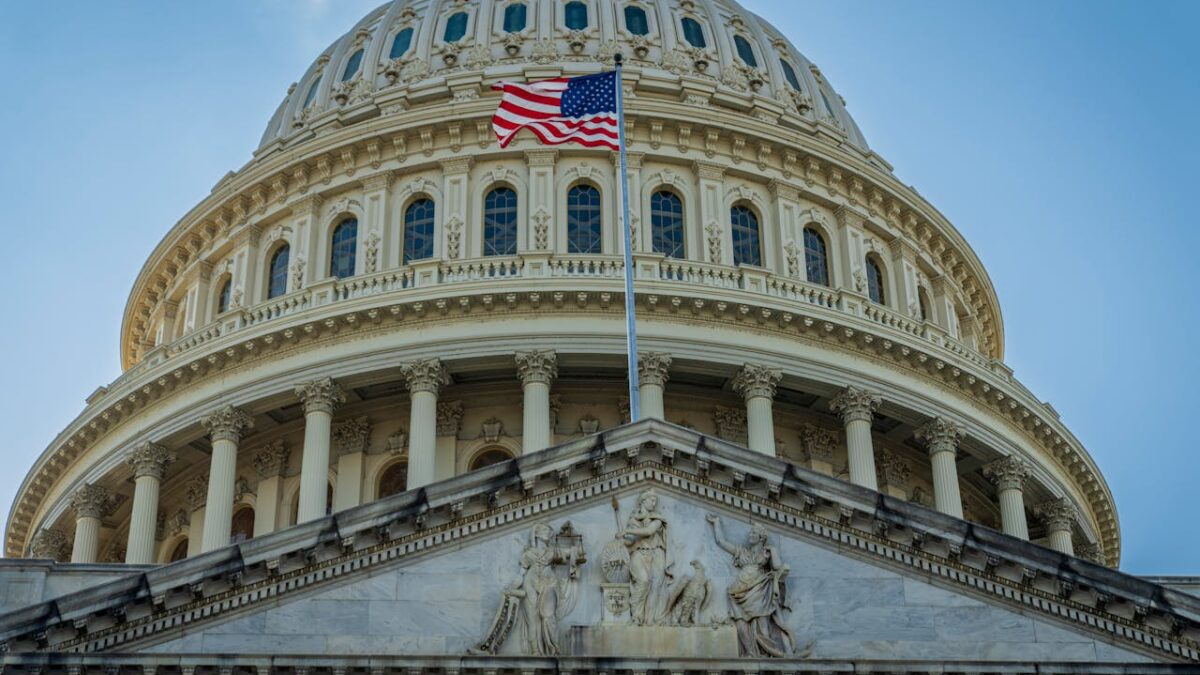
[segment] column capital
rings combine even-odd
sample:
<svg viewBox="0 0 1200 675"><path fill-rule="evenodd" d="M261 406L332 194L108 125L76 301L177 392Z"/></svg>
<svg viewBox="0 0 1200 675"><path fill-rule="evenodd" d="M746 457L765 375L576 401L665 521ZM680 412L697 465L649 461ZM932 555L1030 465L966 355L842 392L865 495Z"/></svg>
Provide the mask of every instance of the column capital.
<svg viewBox="0 0 1200 675"><path fill-rule="evenodd" d="M368 416L361 416L341 421L334 425L331 431L331 444L333 457L339 457L345 454L352 454L366 451L372 427Z"/></svg>
<svg viewBox="0 0 1200 675"><path fill-rule="evenodd" d="M514 356L519 377L523 385L538 383L549 385L557 375L557 360L556 353L552 350L517 351Z"/></svg>
<svg viewBox="0 0 1200 675"><path fill-rule="evenodd" d="M810 460L816 460L826 462L833 462L834 452L838 442L837 432L808 423L803 428L800 435L803 447Z"/></svg>
<svg viewBox="0 0 1200 675"><path fill-rule="evenodd" d="M773 399L776 392L777 386L782 377L782 372L778 369L773 369L760 365L746 363L733 379L732 386L735 392L742 394L746 400L757 397L762 397Z"/></svg>
<svg viewBox="0 0 1200 675"><path fill-rule="evenodd" d="M306 415L312 412L325 412L331 414L337 406L345 402L346 398L344 391L332 378L326 377L302 383L295 386L294 393L303 403L304 411Z"/></svg>
<svg viewBox="0 0 1200 675"><path fill-rule="evenodd" d="M916 430L915 435L917 439L925 444L930 454L946 451L955 452L959 441L963 435L963 428L955 423L938 416Z"/></svg>
<svg viewBox="0 0 1200 675"><path fill-rule="evenodd" d="M457 436L465 409L462 401L439 401L436 410L436 432L438 436Z"/></svg>
<svg viewBox="0 0 1200 675"><path fill-rule="evenodd" d="M844 424L854 421L860 421L871 422L873 412L882 401L882 397L876 393L854 387L848 386L831 399L829 405L830 410L839 416Z"/></svg>
<svg viewBox="0 0 1200 675"><path fill-rule="evenodd" d="M1080 558L1084 559L1099 565L1107 565L1103 550L1099 544L1091 542L1087 542L1075 548L1075 555Z"/></svg>
<svg viewBox="0 0 1200 675"><path fill-rule="evenodd" d="M638 375L640 384L664 386L669 379L669 368L672 362L672 358L670 354L658 352L640 352L638 356Z"/></svg>
<svg viewBox="0 0 1200 675"><path fill-rule="evenodd" d="M142 476L151 476L160 480L164 477L167 465L176 460L175 452L168 450L165 446L151 442L145 442L134 448L127 456L126 462L134 468L135 479Z"/></svg>
<svg viewBox="0 0 1200 675"><path fill-rule="evenodd" d="M237 443L244 432L254 426L253 418L242 410L231 405L227 405L200 420L201 424L209 434L214 442L220 440L230 440Z"/></svg>
<svg viewBox="0 0 1200 675"><path fill-rule="evenodd" d="M898 487L903 487L907 484L911 476L911 468L898 454L886 449L880 449L876 455L877 475L880 485L888 485Z"/></svg>
<svg viewBox="0 0 1200 675"><path fill-rule="evenodd" d="M189 505L190 509L194 511L204 506L207 501L208 479L207 475L200 475L192 479L185 488L184 493L185 502Z"/></svg>
<svg viewBox="0 0 1200 675"><path fill-rule="evenodd" d="M71 506L77 518L83 518L87 517L99 519L110 514L114 505L114 500L111 494L107 489L97 485L85 484L73 492L70 498Z"/></svg>
<svg viewBox="0 0 1200 675"><path fill-rule="evenodd" d="M1025 483L1031 474L1030 468L1025 461L1015 456L1007 456L985 465L982 470L983 476L996 485L999 490L1013 489L1022 490Z"/></svg>
<svg viewBox="0 0 1200 675"><path fill-rule="evenodd" d="M442 387L450 383L450 376L443 364L439 359L434 358L425 360L406 363L401 366L402 372L406 379L407 387L410 393L427 392L437 394Z"/></svg>
<svg viewBox="0 0 1200 675"><path fill-rule="evenodd" d="M1035 507L1034 512L1035 516L1044 523L1050 531L1062 530L1070 531L1072 525L1077 521L1079 514L1078 510L1068 498L1059 498L1043 502Z"/></svg>
<svg viewBox="0 0 1200 675"><path fill-rule="evenodd" d="M61 562L66 561L70 555L71 547L67 536L55 529L40 529L31 540L29 551L32 557L50 559Z"/></svg>
<svg viewBox="0 0 1200 675"><path fill-rule="evenodd" d="M282 474L286 467L288 456L287 446L283 440L276 440L260 448L253 457L253 463L257 474L260 480L277 476Z"/></svg>

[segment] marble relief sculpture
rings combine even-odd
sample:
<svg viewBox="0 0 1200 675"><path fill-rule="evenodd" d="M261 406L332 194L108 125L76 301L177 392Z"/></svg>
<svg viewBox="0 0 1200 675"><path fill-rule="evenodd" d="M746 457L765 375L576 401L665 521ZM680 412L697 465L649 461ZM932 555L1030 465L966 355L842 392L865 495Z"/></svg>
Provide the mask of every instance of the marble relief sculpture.
<svg viewBox="0 0 1200 675"><path fill-rule="evenodd" d="M629 572L631 581L630 588L630 604L633 622L637 625L663 625L669 622L668 614L673 570L673 561L670 549L668 522L658 510L658 495L653 489L648 489L639 495L633 512L617 536L625 541L630 553Z"/></svg>
<svg viewBox="0 0 1200 675"><path fill-rule="evenodd" d="M724 539L718 515L710 514L705 519L711 524L717 545L732 556L732 563L737 570L737 576L727 589L731 618L737 630L740 655L752 657L785 657L795 651L795 641L783 618L783 612L790 609L786 603L786 578L790 568L782 560L777 549L768 543L766 530L756 523L749 532L744 546L737 546Z"/></svg>
<svg viewBox="0 0 1200 675"><path fill-rule="evenodd" d="M695 572L691 576L680 581L671 592L669 607L670 625L683 626L694 626L702 624L701 614L707 607L714 594L712 581L707 578L704 567L699 560L692 560L690 564Z"/></svg>

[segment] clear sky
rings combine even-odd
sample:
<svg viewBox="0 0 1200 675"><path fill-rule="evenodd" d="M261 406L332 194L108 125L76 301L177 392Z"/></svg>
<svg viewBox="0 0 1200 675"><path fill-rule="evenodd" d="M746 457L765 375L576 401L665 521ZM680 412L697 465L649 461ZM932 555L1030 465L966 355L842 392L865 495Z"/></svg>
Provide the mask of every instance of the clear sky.
<svg viewBox="0 0 1200 675"><path fill-rule="evenodd" d="M821 69L846 100L871 145L959 228L987 267L999 294L1007 333L1007 362L1036 395L1051 402L1099 463L1116 497L1124 540L1123 568L1136 573L1200 574L1200 520L1194 497L1200 485L1194 422L1200 419L1200 367L1195 348L1200 309L1195 258L1200 242L1193 198L1200 190L1200 133L1197 128L1200 1L1166 2L746 0L746 6L775 24ZM0 230L0 265L10 279L0 320L0 425L5 468L0 474L0 508L5 508L33 460L82 409L85 396L118 376L118 330L128 290L146 257L164 233L226 173L246 163L275 107L317 54L379 2L372 0L207 0L203 2L9 2L0 3Z"/></svg>

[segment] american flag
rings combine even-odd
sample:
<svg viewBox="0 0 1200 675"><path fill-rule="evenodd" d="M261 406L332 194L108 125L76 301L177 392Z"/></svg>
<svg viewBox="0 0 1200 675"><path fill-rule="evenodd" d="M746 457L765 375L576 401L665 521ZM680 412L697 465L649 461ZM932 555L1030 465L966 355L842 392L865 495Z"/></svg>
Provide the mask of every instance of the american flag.
<svg viewBox="0 0 1200 675"><path fill-rule="evenodd" d="M493 127L501 147L506 147L521 129L528 129L544 143L552 145L573 142L589 147L605 147L619 151L616 92L617 71L570 78L558 78L523 84L499 82L492 87L503 93L500 104L493 118Z"/></svg>

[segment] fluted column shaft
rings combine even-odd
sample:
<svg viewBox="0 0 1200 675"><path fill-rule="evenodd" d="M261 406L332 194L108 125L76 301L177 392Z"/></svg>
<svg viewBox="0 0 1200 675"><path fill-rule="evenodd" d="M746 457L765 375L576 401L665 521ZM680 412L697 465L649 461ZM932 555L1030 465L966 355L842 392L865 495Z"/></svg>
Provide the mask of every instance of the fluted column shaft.
<svg viewBox="0 0 1200 675"><path fill-rule="evenodd" d="M176 458L163 446L152 443L145 443L136 448L126 461L134 467L135 485L130 524L127 541L125 563L130 564L149 564L154 562L154 549L161 481L165 473L166 466Z"/></svg>
<svg viewBox="0 0 1200 675"><path fill-rule="evenodd" d="M745 400L748 443L748 448L775 457L775 436L773 420L773 398L782 375L781 371L754 364L746 364L733 380L733 389L743 395Z"/></svg>
<svg viewBox="0 0 1200 675"><path fill-rule="evenodd" d="M228 545L230 541L232 510L234 501L238 444L243 432L253 426L253 419L242 411L231 406L226 407L203 419L201 423L209 432L212 442L212 451L207 490L206 511L201 544L201 552L207 552Z"/></svg>
<svg viewBox="0 0 1200 675"><path fill-rule="evenodd" d="M557 364L555 352L549 350L518 352L515 356L518 374L522 382L523 402L522 454L528 454L550 447L551 434L550 386L557 373Z"/></svg>
<svg viewBox="0 0 1200 675"><path fill-rule="evenodd" d="M449 383L449 375L439 360L432 359L406 364L403 369L410 395L408 490L427 485L435 480L437 439L437 403L441 387Z"/></svg>
<svg viewBox="0 0 1200 675"><path fill-rule="evenodd" d="M643 418L665 419L665 406L664 399L665 385L669 378L669 369L672 359L669 354L653 352L641 352L638 359L640 412Z"/></svg>
<svg viewBox="0 0 1200 675"><path fill-rule="evenodd" d="M984 467L983 474L997 486L1002 529L1005 534L1027 540L1029 539L1028 527L1024 502L1023 487L1030 474L1028 466L1019 458L1010 456L994 462Z"/></svg>
<svg viewBox="0 0 1200 675"><path fill-rule="evenodd" d="M297 524L324 517L326 513L331 432L334 408L345 401L345 393L331 378L323 378L296 386L295 393L303 402L305 414L305 430L301 464L300 490L297 517Z"/></svg>
<svg viewBox="0 0 1200 675"><path fill-rule="evenodd" d="M917 437L925 442L930 455L934 491L935 507L943 513L959 518L964 518L956 463L957 443L962 435L962 429L955 424L941 418L936 418L917 431Z"/></svg>
<svg viewBox="0 0 1200 675"><path fill-rule="evenodd" d="M101 519L111 511L112 500L108 491L102 487L91 485L84 485L73 493L71 499L72 508L76 516L75 536L72 548L71 563L92 563L96 562L99 545L99 535L101 524Z"/></svg>
<svg viewBox="0 0 1200 675"><path fill-rule="evenodd" d="M1042 520L1046 527L1048 544L1052 549L1068 555L1074 555L1072 532L1072 527L1078 516L1078 512L1072 503L1066 498L1061 498L1042 503L1035 510L1036 515Z"/></svg>
<svg viewBox="0 0 1200 675"><path fill-rule="evenodd" d="M874 490L878 490L878 483L871 430L874 409L881 403L881 397L877 394L851 387L847 387L830 401L830 408L841 417L846 435L849 481Z"/></svg>

